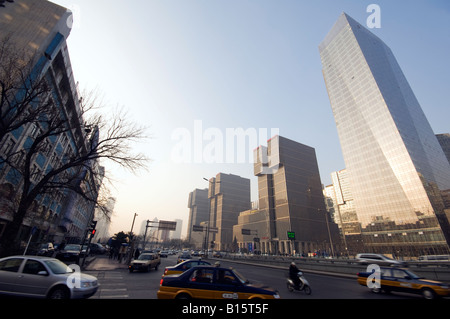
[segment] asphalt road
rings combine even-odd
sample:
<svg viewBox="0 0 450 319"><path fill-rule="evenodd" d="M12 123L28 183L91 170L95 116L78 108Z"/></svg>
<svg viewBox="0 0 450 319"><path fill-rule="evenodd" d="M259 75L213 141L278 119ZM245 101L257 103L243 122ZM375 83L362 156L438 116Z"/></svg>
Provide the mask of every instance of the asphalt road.
<svg viewBox="0 0 450 319"><path fill-rule="evenodd" d="M251 282L262 283L278 290L282 299L412 299L421 299L421 297L416 295L395 293L389 294L375 294L369 291L368 288L361 286L356 282L356 279L342 278L334 276L320 275L304 272L306 277L309 282L312 289L312 295L307 295L302 292L289 292L286 287L285 279L286 281L287 270L269 268L261 266L256 266L234 263L224 260L220 260L221 265L227 267L232 267L237 270ZM170 256L167 258L162 258L160 267L157 271L153 270L149 272L136 273L138 272L129 273L124 264L116 267L106 267L85 271L97 277L101 286L98 292L91 299L156 299L156 294L158 290L161 277L166 266L170 266L176 264L176 256ZM111 265L115 266L116 261L111 261ZM217 260L212 260L212 264Z"/></svg>

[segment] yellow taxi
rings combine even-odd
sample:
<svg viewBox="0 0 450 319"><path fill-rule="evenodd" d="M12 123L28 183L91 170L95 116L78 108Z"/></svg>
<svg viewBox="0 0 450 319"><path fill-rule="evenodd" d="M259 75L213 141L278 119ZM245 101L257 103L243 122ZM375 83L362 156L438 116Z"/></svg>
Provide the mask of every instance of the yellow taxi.
<svg viewBox="0 0 450 319"><path fill-rule="evenodd" d="M160 282L160 286L157 295L157 299L279 299L280 297L277 291L271 288L260 285L253 285L234 269L210 266L197 266L177 275L167 275L162 278Z"/></svg>
<svg viewBox="0 0 450 319"><path fill-rule="evenodd" d="M433 299L437 297L443 297L450 296L450 285L445 283L420 277L407 269L399 268L380 267L379 271L363 272L357 274L357 280L360 285L367 286L375 293L379 293L382 291L389 292L393 291L420 294L426 299Z"/></svg>
<svg viewBox="0 0 450 319"><path fill-rule="evenodd" d="M191 259L182 262L176 265L166 267L163 276L177 274L183 273L185 271L193 267L203 265L210 265L210 263L205 261L203 261L200 259Z"/></svg>

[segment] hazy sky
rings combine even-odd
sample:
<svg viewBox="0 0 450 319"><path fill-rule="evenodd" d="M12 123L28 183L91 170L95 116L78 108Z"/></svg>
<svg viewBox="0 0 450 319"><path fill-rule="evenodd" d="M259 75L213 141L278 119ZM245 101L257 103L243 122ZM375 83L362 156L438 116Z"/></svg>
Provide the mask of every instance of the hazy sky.
<svg viewBox="0 0 450 319"><path fill-rule="evenodd" d="M282 0L51 0L74 11L75 21L68 43L75 79L83 90L97 88L104 96L109 109L124 105L132 119L141 125L149 127L148 133L153 138L137 145L136 150L145 152L152 160L147 170L132 174L104 162L109 174L117 180L111 192L117 199L111 233L130 230L134 213L138 213L133 231L138 230L142 221L155 218L166 220L183 219L183 236L186 231L188 216L188 193L196 188L205 188L209 185L203 178L210 178L220 172L235 174L252 179L252 200L257 200L257 187L252 162L245 149L245 163L238 163L239 147L231 163L216 163L218 159L234 156L226 146L231 141L226 135L227 130L240 128L260 134L257 141L248 146L251 150L271 137L271 129L276 129L280 135L315 148L323 185L331 184L330 172L345 168L335 124L322 75L318 46L343 11L365 26L370 13L366 11L369 4L377 4L381 10L381 28L370 29L392 49L436 134L449 132L450 104L449 100L450 48L450 2L446 0L386 1L324 0L316 1Z"/></svg>

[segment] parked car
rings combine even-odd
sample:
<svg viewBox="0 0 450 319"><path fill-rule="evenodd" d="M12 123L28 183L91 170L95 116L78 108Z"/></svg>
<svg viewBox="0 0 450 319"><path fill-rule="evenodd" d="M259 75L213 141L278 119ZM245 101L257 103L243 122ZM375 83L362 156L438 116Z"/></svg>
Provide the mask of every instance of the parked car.
<svg viewBox="0 0 450 319"><path fill-rule="evenodd" d="M167 251L161 251L160 253L160 257L163 258L167 258L169 254L169 252Z"/></svg>
<svg viewBox="0 0 450 319"><path fill-rule="evenodd" d="M57 259L43 256L12 256L0 259L0 294L27 297L48 298L52 299L87 298L95 294L98 289L98 282L96 277L81 273L76 273L64 263Z"/></svg>
<svg viewBox="0 0 450 319"><path fill-rule="evenodd" d="M161 261L160 257L158 253L144 253L139 256L138 259L133 260L129 266L129 271L131 274L134 270L139 271L150 271L152 267L153 268L157 271L159 264L160 266Z"/></svg>
<svg viewBox="0 0 450 319"><path fill-rule="evenodd" d="M399 266L403 267L407 265L406 264L405 262L393 259L381 254L367 253L360 253L362 254L357 254L356 259L358 262L364 265L372 264L376 264L380 266Z"/></svg>
<svg viewBox="0 0 450 319"><path fill-rule="evenodd" d="M178 274L182 273L187 270L193 267L201 265L210 265L210 263L199 259L191 259L180 263L174 266L170 266L166 267L163 276L167 275Z"/></svg>
<svg viewBox="0 0 450 319"><path fill-rule="evenodd" d="M196 266L178 275L172 275L164 276L160 282L160 287L157 293L157 299L279 299L280 297L277 291L271 288L260 285L255 285L251 284L240 274L236 270L225 268L210 266Z"/></svg>
<svg viewBox="0 0 450 319"><path fill-rule="evenodd" d="M44 243L46 244L41 244L37 253L38 256L44 256L51 257L53 254L55 250L53 244L51 243Z"/></svg>
<svg viewBox="0 0 450 319"><path fill-rule="evenodd" d="M101 244L97 243L91 243L90 246L90 253L93 254L101 255L106 253L106 250Z"/></svg>
<svg viewBox="0 0 450 319"><path fill-rule="evenodd" d="M394 291L401 292L420 294L426 299L433 299L436 297L450 296L450 286L448 284L433 280L429 280L421 277L406 269L398 268L392 268L380 267L379 280L379 287L375 286L371 288L374 293L379 293L383 291L388 292ZM367 282L368 276L375 276L373 272L362 272L357 274L357 280L360 285L364 286L368 286Z"/></svg>
<svg viewBox="0 0 450 319"><path fill-rule="evenodd" d="M58 251L55 257L55 258L65 262L71 262L76 263L80 260L78 259L83 256L83 252L81 249L81 245L75 244L66 244L63 249Z"/></svg>

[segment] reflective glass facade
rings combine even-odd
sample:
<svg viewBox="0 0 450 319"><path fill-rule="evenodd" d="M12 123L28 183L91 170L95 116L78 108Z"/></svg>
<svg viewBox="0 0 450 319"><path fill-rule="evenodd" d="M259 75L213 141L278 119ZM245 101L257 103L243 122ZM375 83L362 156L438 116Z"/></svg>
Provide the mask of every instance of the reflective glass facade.
<svg viewBox="0 0 450 319"><path fill-rule="evenodd" d="M401 255L435 254L448 253L449 231L444 202L441 195L443 191L450 189L450 166L416 98L390 49L381 40L350 17L343 13L319 47L323 69L323 73L336 123L358 219L361 226L363 247L368 251Z"/></svg>

